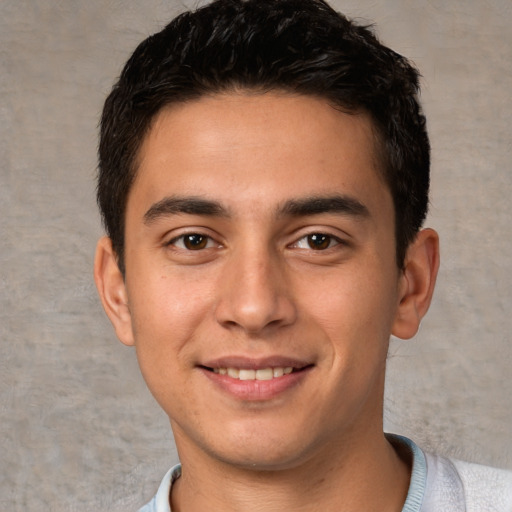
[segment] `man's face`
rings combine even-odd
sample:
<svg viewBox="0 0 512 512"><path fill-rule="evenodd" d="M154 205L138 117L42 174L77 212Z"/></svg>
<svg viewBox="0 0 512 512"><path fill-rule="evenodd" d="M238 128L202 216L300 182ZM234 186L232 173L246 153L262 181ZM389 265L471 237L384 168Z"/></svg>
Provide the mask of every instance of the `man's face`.
<svg viewBox="0 0 512 512"><path fill-rule="evenodd" d="M373 432L382 432L382 399L386 353L401 294L402 278L395 260L394 211L391 196L376 167L371 123L365 115L348 115L335 110L324 101L310 97L281 94L232 94L213 96L168 108L159 114L141 149L138 175L129 196L126 217L126 289L130 318L130 333L122 341L135 344L140 367L150 389L171 420L178 449L248 467L285 468L328 452L344 442L361 443Z"/></svg>

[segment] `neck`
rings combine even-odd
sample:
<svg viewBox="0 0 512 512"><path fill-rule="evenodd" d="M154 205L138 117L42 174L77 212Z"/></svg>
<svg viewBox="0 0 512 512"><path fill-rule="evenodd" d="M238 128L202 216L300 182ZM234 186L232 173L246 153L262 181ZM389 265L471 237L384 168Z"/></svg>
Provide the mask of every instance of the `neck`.
<svg viewBox="0 0 512 512"><path fill-rule="evenodd" d="M172 495L172 512L194 512L213 510L254 512L332 510L343 512L367 511L400 512L406 499L410 476L410 462L402 459L380 431L372 436L365 435L342 440L335 446L330 444L327 450L318 452L313 456L289 467L276 470L263 470L242 468L220 461L212 459L205 461L204 457L186 450L186 456L182 453L182 477L176 482Z"/></svg>

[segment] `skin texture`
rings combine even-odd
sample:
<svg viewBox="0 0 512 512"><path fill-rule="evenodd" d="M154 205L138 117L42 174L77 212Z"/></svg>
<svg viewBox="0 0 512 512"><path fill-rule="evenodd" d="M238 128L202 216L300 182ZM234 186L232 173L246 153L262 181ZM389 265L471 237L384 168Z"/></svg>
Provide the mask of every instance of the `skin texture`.
<svg viewBox="0 0 512 512"><path fill-rule="evenodd" d="M430 303L438 265L438 239L433 230L423 230L408 251L403 272L395 261L394 212L391 196L377 169L371 122L367 116L342 114L320 99L276 93L259 94L235 93L213 96L165 109L158 115L141 149L138 174L129 196L126 217L126 278L121 275L107 237L98 243L95 276L102 301L122 343L135 346L141 370L151 392L169 416L184 470L173 492L173 510L313 510L312 504L324 510L401 510L407 492L409 467L392 449L382 434L382 406L386 355L390 333L405 338L413 336ZM285 359L302 368L282 390L217 378L204 367L246 365L254 367L280 366ZM186 234L199 245L186 245ZM317 235L323 242L316 245L310 235Z"/></svg>

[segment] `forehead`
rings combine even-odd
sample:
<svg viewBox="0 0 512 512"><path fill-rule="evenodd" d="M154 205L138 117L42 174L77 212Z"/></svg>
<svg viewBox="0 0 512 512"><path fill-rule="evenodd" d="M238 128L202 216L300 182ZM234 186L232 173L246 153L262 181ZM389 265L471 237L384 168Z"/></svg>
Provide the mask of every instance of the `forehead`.
<svg viewBox="0 0 512 512"><path fill-rule="evenodd" d="M307 96L276 92L262 94L243 92L206 96L194 101L166 107L156 117L141 147L137 176L130 195L128 205L141 202L148 203L158 201L164 194L215 195L215 200L225 200L234 203L251 201L260 205L269 204L295 196L332 193L332 188L352 188L366 194L389 196L389 192L381 177L376 156L376 139L371 119L363 113L347 114L333 108L326 100Z"/></svg>

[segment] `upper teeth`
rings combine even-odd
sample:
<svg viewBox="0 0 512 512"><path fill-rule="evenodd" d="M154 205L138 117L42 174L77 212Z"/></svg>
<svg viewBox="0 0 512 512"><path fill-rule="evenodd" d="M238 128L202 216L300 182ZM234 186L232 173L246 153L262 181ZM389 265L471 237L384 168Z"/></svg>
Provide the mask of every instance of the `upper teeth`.
<svg viewBox="0 0 512 512"><path fill-rule="evenodd" d="M274 378L281 377L286 374L292 373L294 367L282 367L258 369L259 370L249 369L241 369L229 367L227 368L214 368L213 371L218 374L224 375L228 375L229 377L241 380L270 380Z"/></svg>

